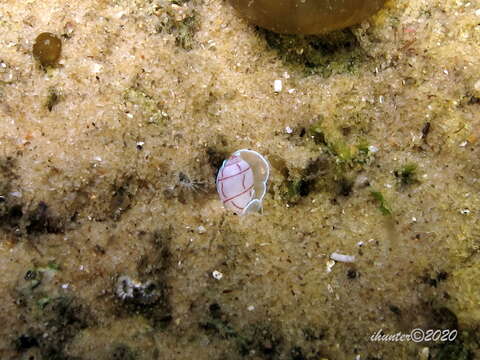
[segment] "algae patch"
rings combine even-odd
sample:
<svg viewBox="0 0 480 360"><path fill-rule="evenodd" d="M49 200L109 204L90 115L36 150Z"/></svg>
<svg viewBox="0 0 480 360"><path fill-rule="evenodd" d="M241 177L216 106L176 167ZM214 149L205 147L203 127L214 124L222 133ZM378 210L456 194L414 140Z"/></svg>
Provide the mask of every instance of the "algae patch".
<svg viewBox="0 0 480 360"><path fill-rule="evenodd" d="M154 99L153 97L147 94L143 90L136 88L130 88L125 91L123 96L125 103L126 101L127 108L131 109L130 111L134 112L138 111L143 115L144 120L147 124L164 125L169 121L169 115L163 108L162 104Z"/></svg>
<svg viewBox="0 0 480 360"><path fill-rule="evenodd" d="M285 63L297 68L301 67L303 71L306 75L318 74L327 77L336 74L351 73L357 70L359 65L365 60L365 55L360 47L356 38L350 30L337 31L326 35L316 36L284 35L258 28L258 32L264 36L268 46L276 51L278 55Z"/></svg>

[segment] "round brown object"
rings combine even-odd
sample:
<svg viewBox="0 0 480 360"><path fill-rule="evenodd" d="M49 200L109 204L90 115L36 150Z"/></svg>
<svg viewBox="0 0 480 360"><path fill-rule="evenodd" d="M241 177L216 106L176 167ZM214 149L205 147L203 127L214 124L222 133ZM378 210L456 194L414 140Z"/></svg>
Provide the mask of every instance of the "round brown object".
<svg viewBox="0 0 480 360"><path fill-rule="evenodd" d="M246 18L258 26L271 30L278 33L293 34L320 34L344 28L358 23L364 20L376 12L382 7L386 0L229 0L234 7Z"/></svg>
<svg viewBox="0 0 480 360"><path fill-rule="evenodd" d="M42 66L51 66L55 65L58 61L60 57L61 53L62 45L61 39L54 34L46 32L38 35L33 46L33 53L34 57L38 59Z"/></svg>

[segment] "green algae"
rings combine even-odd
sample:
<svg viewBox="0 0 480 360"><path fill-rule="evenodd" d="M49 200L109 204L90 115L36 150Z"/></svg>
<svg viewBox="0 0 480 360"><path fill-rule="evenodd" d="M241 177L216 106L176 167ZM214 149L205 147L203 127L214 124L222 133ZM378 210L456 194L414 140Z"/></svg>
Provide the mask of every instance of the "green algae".
<svg viewBox="0 0 480 360"><path fill-rule="evenodd" d="M258 32L264 36L268 46L277 52L279 58L287 64L307 75L312 75L316 74L324 77L328 77L332 75L346 73L354 73L365 59L365 55L359 46L356 38L350 30L345 30L333 32L329 34L320 36L309 36L287 35L278 34L264 29L258 29Z"/></svg>
<svg viewBox="0 0 480 360"><path fill-rule="evenodd" d="M160 24L156 27L159 33L165 32L174 36L176 46L186 51L192 50L196 46L195 35L199 28L199 21L197 12L188 7L185 6L186 15L181 18L178 18L177 11L172 5L181 7L182 7L190 1L172 1L171 5L165 5L164 9L166 16L161 18Z"/></svg>
<svg viewBox="0 0 480 360"><path fill-rule="evenodd" d="M373 198L377 201L379 205L378 208L382 214L386 216L388 215L392 215L392 210L390 206L381 192L377 191L371 191L371 194Z"/></svg>
<svg viewBox="0 0 480 360"><path fill-rule="evenodd" d="M143 116L144 120L147 124L153 124L159 126L165 125L168 121L169 117L168 113L164 110L162 104L157 101L151 96L146 93L142 90L137 88L130 88L125 91L123 97L126 102L131 105L138 106Z"/></svg>
<svg viewBox="0 0 480 360"><path fill-rule="evenodd" d="M338 164L344 166L352 167L356 164L363 165L367 165L373 154L370 150L368 141L363 138L352 144L348 142L338 129L336 127L329 125L331 121L325 121L323 117L320 117L320 120L311 125L307 131L308 136L317 144L323 146L331 155L335 157Z"/></svg>
<svg viewBox="0 0 480 360"><path fill-rule="evenodd" d="M394 170L394 174L398 179L401 185L404 186L410 185L419 182L418 175L418 165L414 163L408 163L398 169Z"/></svg>

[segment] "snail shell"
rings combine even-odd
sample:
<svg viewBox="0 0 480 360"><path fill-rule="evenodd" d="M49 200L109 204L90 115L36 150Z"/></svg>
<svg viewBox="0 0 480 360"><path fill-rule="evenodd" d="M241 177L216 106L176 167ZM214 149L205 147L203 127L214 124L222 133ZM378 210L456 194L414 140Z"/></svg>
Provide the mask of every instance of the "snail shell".
<svg viewBox="0 0 480 360"><path fill-rule="evenodd" d="M320 34L344 28L359 23L375 13L382 7L386 0L229 0L232 5L239 11L242 16L259 26L278 33L295 34Z"/></svg>
<svg viewBox="0 0 480 360"><path fill-rule="evenodd" d="M266 192L266 186L269 175L269 165L263 156L254 151L242 149L235 152L229 159L225 160L218 172L217 181L217 190L222 201L225 207L237 214L243 215L247 213L261 210L263 198Z"/></svg>

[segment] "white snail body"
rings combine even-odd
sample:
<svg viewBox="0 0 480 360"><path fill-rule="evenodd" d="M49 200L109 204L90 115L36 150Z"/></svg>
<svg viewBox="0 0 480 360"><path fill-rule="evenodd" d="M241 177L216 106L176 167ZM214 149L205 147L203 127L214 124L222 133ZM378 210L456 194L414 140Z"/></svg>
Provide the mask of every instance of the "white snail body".
<svg viewBox="0 0 480 360"><path fill-rule="evenodd" d="M243 215L247 213L261 210L262 205L262 201L266 191L266 186L269 175L269 165L263 156L256 152L251 150L237 150L229 159L225 160L218 173L217 180L217 190L222 201L225 207L237 214Z"/></svg>

